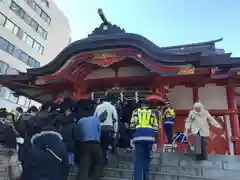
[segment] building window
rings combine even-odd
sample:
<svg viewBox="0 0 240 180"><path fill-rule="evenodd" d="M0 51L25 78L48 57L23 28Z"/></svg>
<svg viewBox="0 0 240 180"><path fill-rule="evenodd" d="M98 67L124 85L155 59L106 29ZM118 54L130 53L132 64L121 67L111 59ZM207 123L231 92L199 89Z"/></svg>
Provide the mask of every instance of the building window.
<svg viewBox="0 0 240 180"><path fill-rule="evenodd" d="M49 8L49 2L46 0L41 0L41 1L45 6Z"/></svg>
<svg viewBox="0 0 240 180"><path fill-rule="evenodd" d="M42 55L44 51L44 48L41 44L39 50L39 51Z"/></svg>
<svg viewBox="0 0 240 180"><path fill-rule="evenodd" d="M4 40L6 39L0 38L0 49L4 51L6 51L9 43L7 42L9 41Z"/></svg>
<svg viewBox="0 0 240 180"><path fill-rule="evenodd" d="M13 33L14 35L18 35L20 28L14 24L14 23L7 19L4 27Z"/></svg>
<svg viewBox="0 0 240 180"><path fill-rule="evenodd" d="M49 25L51 20L50 18L41 8L38 4L37 6L37 3L33 0L25 0L30 7L45 21L46 21Z"/></svg>
<svg viewBox="0 0 240 180"><path fill-rule="evenodd" d="M1 61L0 62L0 74L6 74L7 70L9 66L9 65Z"/></svg>
<svg viewBox="0 0 240 180"><path fill-rule="evenodd" d="M33 38L31 38L28 34L24 33L23 38L23 39L26 43L32 47L33 46L33 42L34 42Z"/></svg>
<svg viewBox="0 0 240 180"><path fill-rule="evenodd" d="M9 43L6 50L7 53L12 54L12 53L15 48L15 46Z"/></svg>
<svg viewBox="0 0 240 180"><path fill-rule="evenodd" d="M46 39L47 33L41 26L38 26L37 32L45 39Z"/></svg>
<svg viewBox="0 0 240 180"><path fill-rule="evenodd" d="M41 16L49 25L51 21L51 20L49 16L48 16L43 10Z"/></svg>
<svg viewBox="0 0 240 180"><path fill-rule="evenodd" d="M39 68L40 67L40 63L37 61L35 61L35 68Z"/></svg>
<svg viewBox="0 0 240 180"><path fill-rule="evenodd" d="M30 25L36 32L39 26L37 22L35 20L31 19L31 21L29 25Z"/></svg>
<svg viewBox="0 0 240 180"><path fill-rule="evenodd" d="M25 12L13 1L12 0L10 7L11 10L22 19L24 16Z"/></svg>
<svg viewBox="0 0 240 180"><path fill-rule="evenodd" d="M29 25L31 25L32 19L29 15L25 13L24 16L23 20Z"/></svg>
<svg viewBox="0 0 240 180"><path fill-rule="evenodd" d="M38 23L25 12L13 1L12 0L10 7L11 10L22 19L36 31L46 39L47 37L47 31L42 28ZM33 2L34 3L36 4L35 1L30 1L30 0L26 2L30 5L32 6L30 7L34 6ZM36 12L36 5L35 5L34 9ZM41 12L40 14L42 14Z"/></svg>
<svg viewBox="0 0 240 180"><path fill-rule="evenodd" d="M6 20L4 27L10 31L15 35L19 37L21 39L26 43L32 47L34 47L39 53L43 54L43 49L42 45L37 42L30 36L26 33L25 33L16 25L11 21L7 19ZM38 45L37 48L33 46L37 46L33 44L37 44ZM11 53L12 51L11 52L7 50L7 52Z"/></svg>
<svg viewBox="0 0 240 180"><path fill-rule="evenodd" d="M0 26L4 26L5 25L6 17L4 16L0 13Z"/></svg>
<svg viewBox="0 0 240 180"><path fill-rule="evenodd" d="M36 5L36 2L33 0L25 0L29 6L33 9L35 9Z"/></svg>
<svg viewBox="0 0 240 180"><path fill-rule="evenodd" d="M12 32L13 32L14 26L14 25L11 21L7 20L5 24L5 28Z"/></svg>
<svg viewBox="0 0 240 180"><path fill-rule="evenodd" d="M18 60L20 58L22 51L16 47L15 47L12 53L12 56L16 57Z"/></svg>
<svg viewBox="0 0 240 180"><path fill-rule="evenodd" d="M26 53L22 52L21 55L21 57L19 59L26 64L28 63L29 57Z"/></svg>
<svg viewBox="0 0 240 180"><path fill-rule="evenodd" d="M0 37L0 49L4 50L3 51L7 52L21 61L25 63L31 67L41 66L40 65L40 63L34 59L32 58L28 55L15 46L4 39L5 38Z"/></svg>
<svg viewBox="0 0 240 180"><path fill-rule="evenodd" d="M33 48L37 50L38 52L40 49L41 45L37 42L35 41L33 45Z"/></svg>
<svg viewBox="0 0 240 180"><path fill-rule="evenodd" d="M35 65L35 60L34 59L30 57L28 63L30 67L34 67Z"/></svg>
<svg viewBox="0 0 240 180"><path fill-rule="evenodd" d="M17 35L19 39L23 40L24 33L22 29L20 29Z"/></svg>
<svg viewBox="0 0 240 180"><path fill-rule="evenodd" d="M42 10L37 4L35 7L35 11L40 17L42 13Z"/></svg>
<svg viewBox="0 0 240 180"><path fill-rule="evenodd" d="M17 69L10 67L8 67L6 74L15 75L19 74L19 71Z"/></svg>

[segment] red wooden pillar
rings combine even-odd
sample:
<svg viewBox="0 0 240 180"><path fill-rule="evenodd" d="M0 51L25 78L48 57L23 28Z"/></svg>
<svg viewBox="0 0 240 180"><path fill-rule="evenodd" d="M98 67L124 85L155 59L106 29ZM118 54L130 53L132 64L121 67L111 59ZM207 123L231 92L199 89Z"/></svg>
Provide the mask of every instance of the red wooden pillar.
<svg viewBox="0 0 240 180"><path fill-rule="evenodd" d="M193 87L193 103L200 101L199 100L199 96L198 87Z"/></svg>
<svg viewBox="0 0 240 180"><path fill-rule="evenodd" d="M232 86L228 86L227 89L227 93L228 107L231 112L230 117L231 123L231 127L233 136L238 137L239 137L240 133L239 127L239 123L237 111L237 106L235 94L234 88Z"/></svg>
<svg viewBox="0 0 240 180"><path fill-rule="evenodd" d="M240 154L240 138L239 140L240 133L238 116L237 111L237 104L235 94L234 88L231 86L227 86L226 90L227 94L228 107L231 112L230 116L230 120L232 133L232 139L234 143L234 148L235 154Z"/></svg>

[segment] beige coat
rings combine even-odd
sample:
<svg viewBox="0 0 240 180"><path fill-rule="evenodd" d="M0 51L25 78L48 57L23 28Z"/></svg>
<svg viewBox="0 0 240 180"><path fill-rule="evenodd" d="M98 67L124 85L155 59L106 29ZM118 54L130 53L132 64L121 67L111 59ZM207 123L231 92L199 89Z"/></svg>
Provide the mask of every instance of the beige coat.
<svg viewBox="0 0 240 180"><path fill-rule="evenodd" d="M195 111L196 110L191 110L188 116L188 117L185 122L185 131L191 130L189 131L193 134L201 133L200 134L200 136L207 137L209 137L210 133L210 128L209 124L210 124L218 128L221 128L220 124L213 118L207 110L203 109L200 113Z"/></svg>

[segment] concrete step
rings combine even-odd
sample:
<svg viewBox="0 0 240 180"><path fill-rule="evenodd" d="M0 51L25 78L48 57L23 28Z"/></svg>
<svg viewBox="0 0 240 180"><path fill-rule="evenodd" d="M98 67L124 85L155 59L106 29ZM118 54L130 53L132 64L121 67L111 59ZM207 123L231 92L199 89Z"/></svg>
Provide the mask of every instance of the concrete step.
<svg viewBox="0 0 240 180"><path fill-rule="evenodd" d="M152 155L151 164L153 164L161 166L168 166L166 165L173 166L189 166L197 168L210 168L214 167L216 169L237 170L240 170L240 157L238 156L233 156L213 155L209 155L209 156L208 160L202 161L196 161L194 157L181 153L153 153ZM126 162L133 162L133 154L130 152L126 153L124 152L118 152L118 153L115 157L111 155L112 156L110 157L115 159L115 161Z"/></svg>
<svg viewBox="0 0 240 180"><path fill-rule="evenodd" d="M150 171L149 174L149 180L188 180L226 180L239 180L239 177L234 178L234 177L229 178L223 177L214 177L200 176L196 176L190 175L169 173L155 172ZM104 171L104 179L107 178L119 178L120 180L125 179L132 179L133 177L133 171L128 169L110 168L106 168Z"/></svg>
<svg viewBox="0 0 240 180"><path fill-rule="evenodd" d="M172 173L182 175L200 176L215 177L240 177L240 171L238 170L234 170L220 169L213 166L214 167L196 167L189 165L180 166L164 165L151 164L150 167L150 171L154 172L167 173ZM122 162L120 161L116 162L112 162L110 161L106 168L115 168L133 170L134 167L132 162Z"/></svg>

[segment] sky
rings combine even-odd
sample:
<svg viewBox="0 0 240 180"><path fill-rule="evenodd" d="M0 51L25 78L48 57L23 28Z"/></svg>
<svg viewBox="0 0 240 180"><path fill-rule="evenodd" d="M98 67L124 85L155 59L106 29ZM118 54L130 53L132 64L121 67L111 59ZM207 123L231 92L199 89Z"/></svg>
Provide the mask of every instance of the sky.
<svg viewBox="0 0 240 180"><path fill-rule="evenodd" d="M224 48L226 52L231 52L233 57L240 57L240 0L55 0L56 3L68 18L70 23L73 41L84 38L91 33L93 29L97 27L101 24L101 20L97 13L97 8L102 8L107 20L125 29L127 32L139 34L147 38L152 41L160 47L200 42L223 38L223 41L216 44L217 48Z"/></svg>

